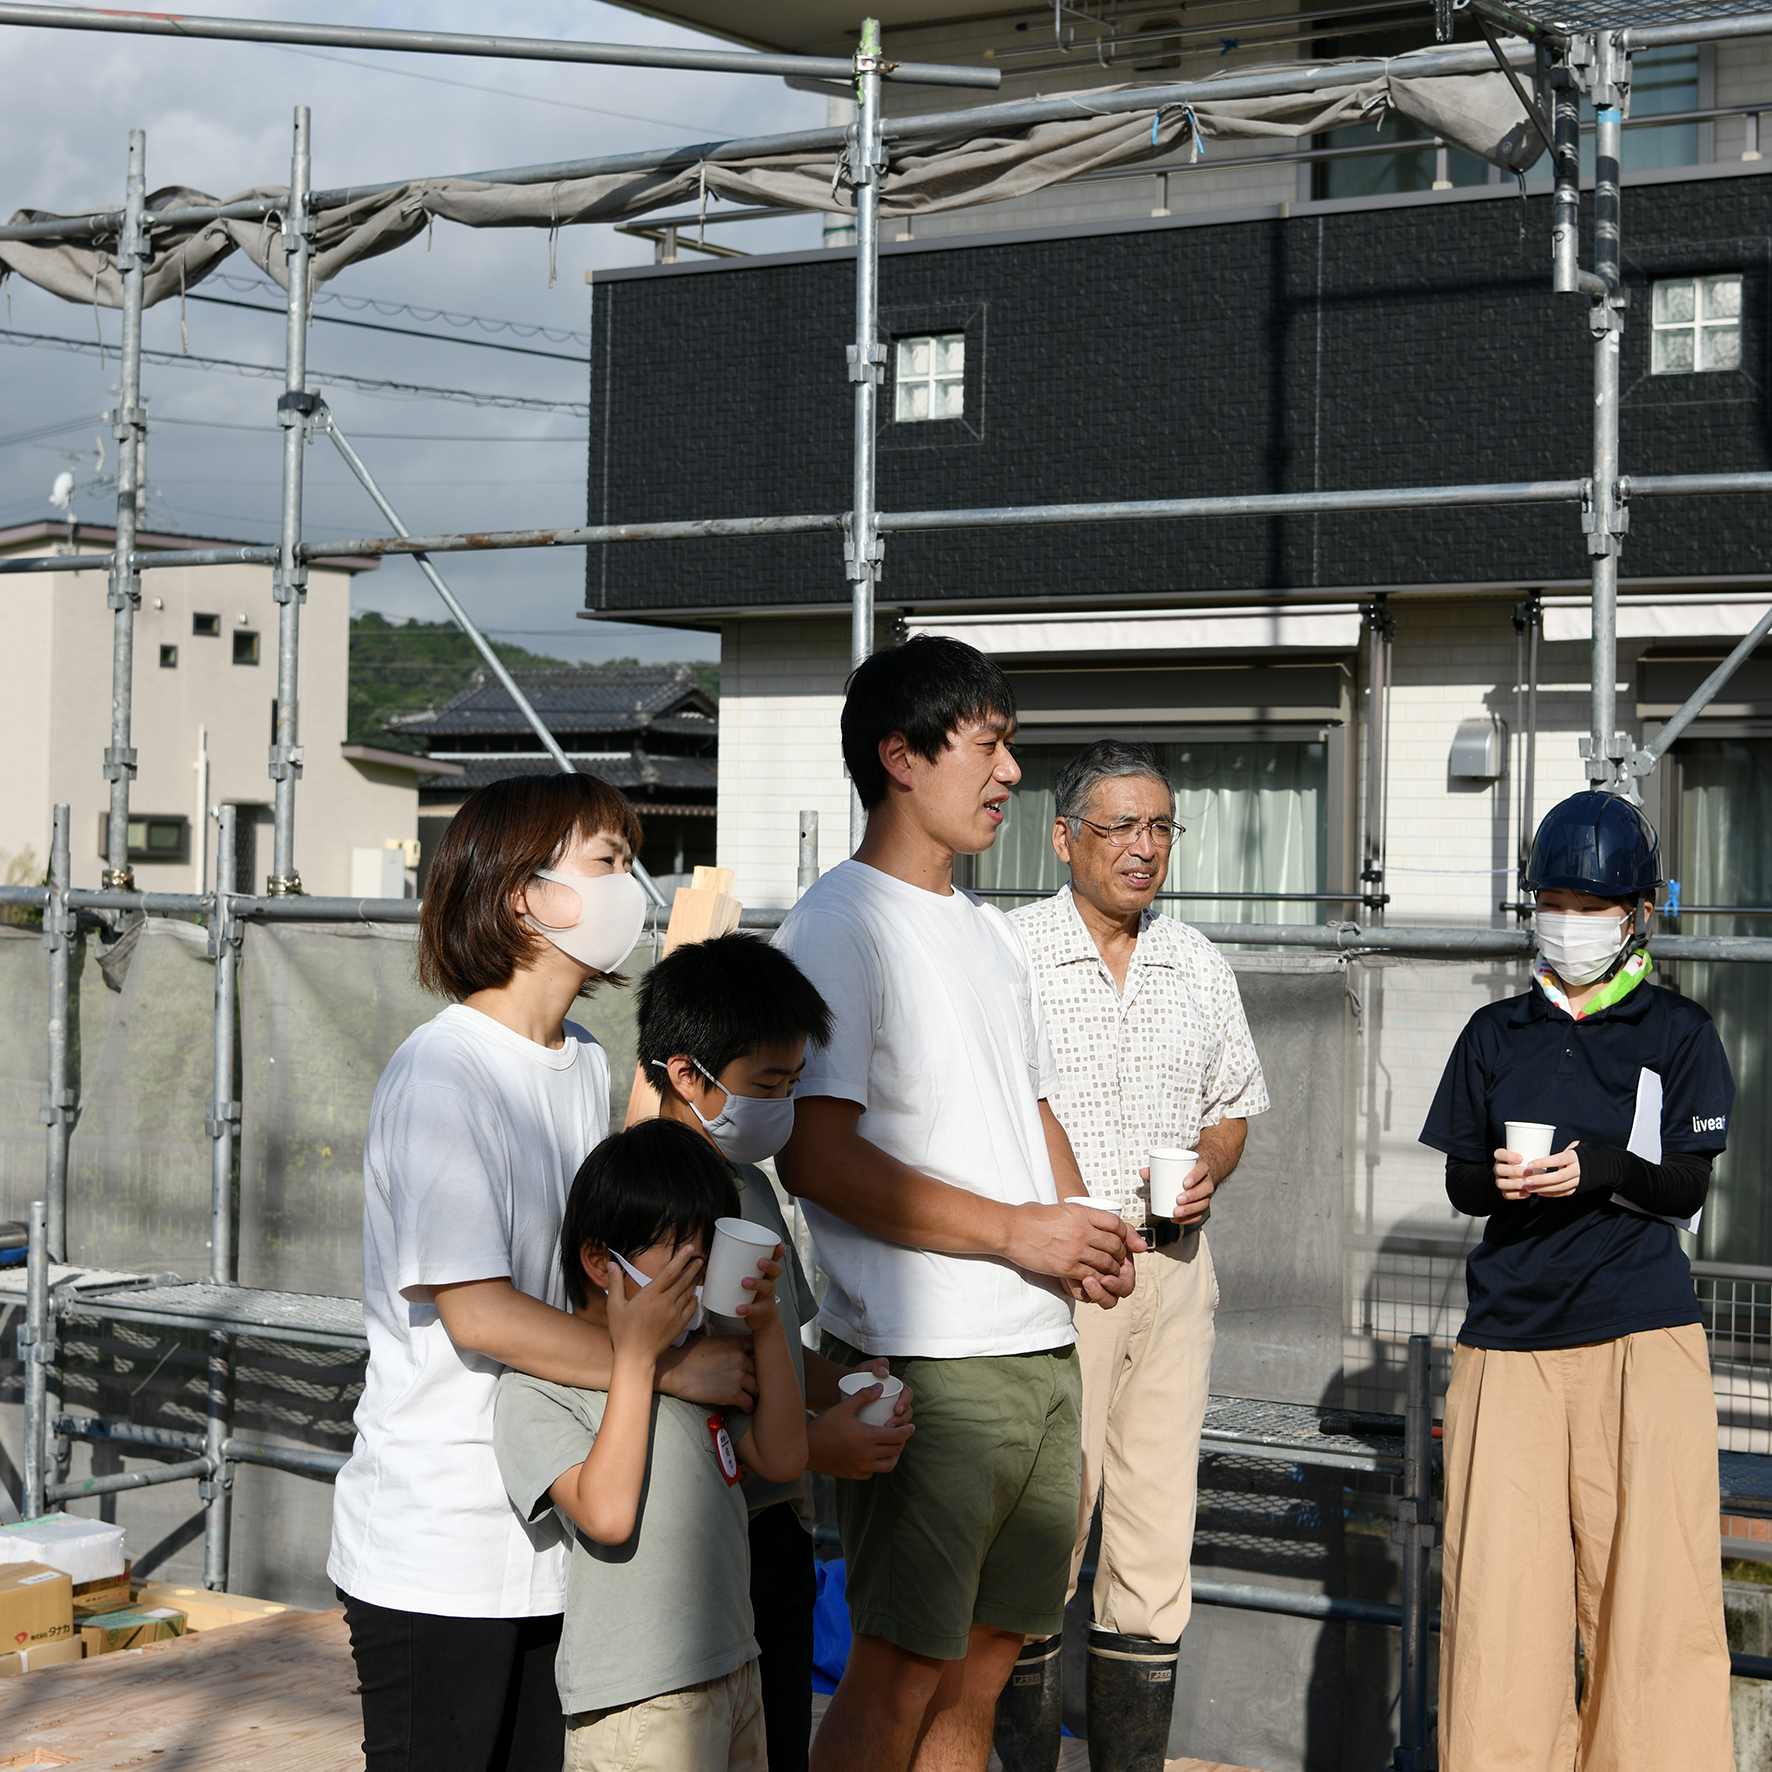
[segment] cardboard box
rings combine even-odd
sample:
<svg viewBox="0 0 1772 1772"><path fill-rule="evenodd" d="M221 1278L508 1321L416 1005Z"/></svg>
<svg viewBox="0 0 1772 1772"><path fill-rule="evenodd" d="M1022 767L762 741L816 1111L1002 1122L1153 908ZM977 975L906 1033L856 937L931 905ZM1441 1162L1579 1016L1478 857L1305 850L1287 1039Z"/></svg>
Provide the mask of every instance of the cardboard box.
<svg viewBox="0 0 1772 1772"><path fill-rule="evenodd" d="M71 1582L63 1572L38 1563L19 1563L0 1566L0 1652L9 1653L49 1642L69 1640L73 1635Z"/></svg>
<svg viewBox="0 0 1772 1772"><path fill-rule="evenodd" d="M85 1583L119 1575L125 1570L124 1528L59 1512L18 1524L0 1527L0 1564L31 1562L62 1570L75 1582Z"/></svg>
<svg viewBox="0 0 1772 1772"><path fill-rule="evenodd" d="M185 1614L174 1608L161 1606L144 1608L138 1606L86 1620L81 1626L80 1635L87 1657L139 1648L151 1643L183 1636L187 1630Z"/></svg>
<svg viewBox="0 0 1772 1772"><path fill-rule="evenodd" d="M73 1612L76 1620L129 1608L132 1596L129 1564L122 1573L87 1582L75 1583L73 1587Z"/></svg>
<svg viewBox="0 0 1772 1772"><path fill-rule="evenodd" d="M170 1606L185 1613L187 1631L196 1632L223 1627L293 1610L285 1604L167 1582L149 1582L140 1587L136 1608Z"/></svg>
<svg viewBox="0 0 1772 1772"><path fill-rule="evenodd" d="M40 1644L24 1650L0 1656L0 1678L38 1670L49 1666L78 1662L83 1659L84 1646L78 1637L65 1640Z"/></svg>

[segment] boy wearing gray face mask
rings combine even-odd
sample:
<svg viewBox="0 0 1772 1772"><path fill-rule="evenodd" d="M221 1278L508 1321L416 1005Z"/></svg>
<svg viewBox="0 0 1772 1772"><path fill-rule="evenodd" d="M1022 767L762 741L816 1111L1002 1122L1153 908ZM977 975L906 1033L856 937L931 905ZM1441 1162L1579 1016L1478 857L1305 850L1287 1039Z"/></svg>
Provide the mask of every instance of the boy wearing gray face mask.
<svg viewBox="0 0 1772 1772"><path fill-rule="evenodd" d="M776 1293L809 1410L809 1469L857 1481L892 1470L911 1432L912 1392L902 1391L891 1424L877 1428L859 1420L860 1410L881 1394L876 1384L844 1397L837 1383L853 1372L888 1376L884 1358L856 1367L841 1365L802 1345L797 1329L816 1318L817 1306L769 1177L760 1167L786 1143L793 1126L793 1095L810 1043L823 1045L830 1035L830 1013L821 995L786 953L750 936L733 934L673 949L646 974L637 991L637 1054L642 1073L659 1096L658 1116L688 1126L721 1153L732 1170L744 1217L771 1230L786 1250ZM816 1590L811 1541L812 1511L807 1481L771 1485L750 1475L743 1485L750 1510L751 1592L771 1772L802 1772L807 1763L811 1716L812 1618ZM709 1326L724 1333L735 1325L714 1317Z"/></svg>

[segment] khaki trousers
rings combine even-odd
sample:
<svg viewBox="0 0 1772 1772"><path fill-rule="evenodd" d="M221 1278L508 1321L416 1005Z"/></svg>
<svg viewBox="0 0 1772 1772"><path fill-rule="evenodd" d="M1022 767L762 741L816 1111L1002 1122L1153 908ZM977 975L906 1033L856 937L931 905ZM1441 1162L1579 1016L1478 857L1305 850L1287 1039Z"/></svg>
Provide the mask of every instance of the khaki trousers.
<svg viewBox="0 0 1772 1772"><path fill-rule="evenodd" d="M1101 1555L1093 1588L1094 1622L1105 1631L1165 1643L1179 1639L1191 1612L1190 1562L1196 1514L1198 1452L1207 1402L1218 1288L1204 1231L1192 1231L1173 1244L1135 1257L1136 1290L1111 1311L1080 1303L1076 1311L1082 1383L1082 1483L1068 1594L1074 1594L1097 1499L1103 1500Z"/></svg>
<svg viewBox="0 0 1772 1772"><path fill-rule="evenodd" d="M563 1772L768 1772L759 1662L754 1658L728 1675L623 1707L568 1716Z"/></svg>
<svg viewBox="0 0 1772 1772"><path fill-rule="evenodd" d="M1721 1593L1716 1415L1703 1330L1695 1325L1640 1333L1585 1346L1539 1352L1456 1348L1444 1422L1446 1496L1439 1727L1442 1772L1729 1772L1733 1764L1727 1647ZM1585 1653L1585 1685L1577 1715L1574 1656L1577 1632Z"/></svg>

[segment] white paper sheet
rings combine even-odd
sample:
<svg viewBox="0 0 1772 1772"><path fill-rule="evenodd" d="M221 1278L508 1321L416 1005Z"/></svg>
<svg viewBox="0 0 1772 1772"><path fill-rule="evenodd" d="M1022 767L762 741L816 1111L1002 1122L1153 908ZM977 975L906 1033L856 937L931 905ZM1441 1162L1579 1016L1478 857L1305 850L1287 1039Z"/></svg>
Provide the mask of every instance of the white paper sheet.
<svg viewBox="0 0 1772 1772"><path fill-rule="evenodd" d="M1660 1129L1663 1109L1663 1087L1661 1074L1643 1067L1639 1073L1635 1113L1626 1149L1653 1164L1661 1164L1663 1157ZM1702 1217L1702 1208L1688 1219L1648 1213L1616 1191L1611 1197L1614 1202L1642 1215L1657 1217L1681 1230L1696 1233Z"/></svg>

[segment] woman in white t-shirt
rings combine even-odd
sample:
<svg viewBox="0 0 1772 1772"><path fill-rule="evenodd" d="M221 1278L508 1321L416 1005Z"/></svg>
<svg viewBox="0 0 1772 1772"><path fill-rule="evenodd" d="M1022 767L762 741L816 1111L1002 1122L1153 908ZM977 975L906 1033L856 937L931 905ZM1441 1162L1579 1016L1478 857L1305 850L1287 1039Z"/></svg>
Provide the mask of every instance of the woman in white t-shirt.
<svg viewBox="0 0 1772 1772"><path fill-rule="evenodd" d="M564 1730L552 1672L564 1595L565 1546L549 1521L527 1523L510 1505L491 1448L494 1385L506 1365L552 1382L606 1390L611 1370L610 1342L566 1312L557 1246L566 1193L579 1164L608 1131L610 1082L605 1052L565 1015L577 997L612 979L641 932L645 900L630 872L641 829L622 794L595 777L553 775L496 782L470 795L450 825L430 867L420 925L419 979L452 1003L408 1038L390 1061L374 1096L365 1147L363 1301L370 1353L352 1458L337 1477L329 1574L344 1602L363 1699L367 1772L559 1772ZM742 1405L750 1381L738 1342L702 1338L661 1366L659 1388L714 1406Z"/></svg>

